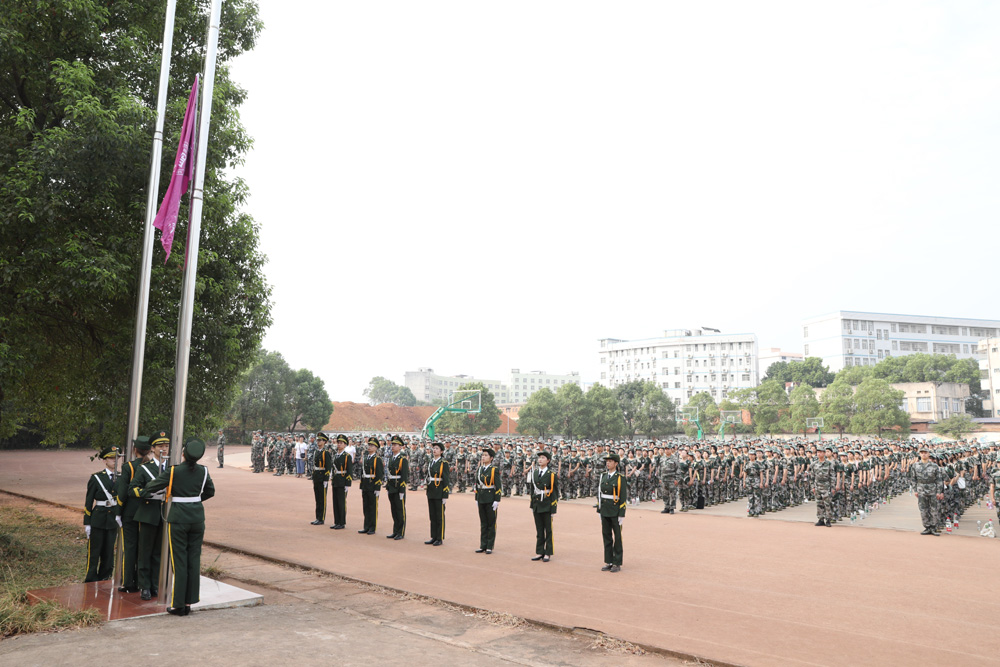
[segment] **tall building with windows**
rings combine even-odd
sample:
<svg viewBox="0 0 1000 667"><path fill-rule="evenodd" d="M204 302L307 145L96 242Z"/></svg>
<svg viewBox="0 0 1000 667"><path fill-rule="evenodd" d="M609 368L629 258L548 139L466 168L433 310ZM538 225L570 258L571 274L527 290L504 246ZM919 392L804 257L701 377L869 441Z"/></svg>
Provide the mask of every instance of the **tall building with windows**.
<svg viewBox="0 0 1000 667"><path fill-rule="evenodd" d="M838 311L806 319L802 323L804 357L820 357L833 373L849 366L870 366L887 357L917 353L940 354L952 354L960 358L976 358L978 341L996 335L1000 326L1000 321L963 318L954 318L851 311Z"/></svg>
<svg viewBox="0 0 1000 667"><path fill-rule="evenodd" d="M1000 338L987 338L979 342L977 347L980 372L981 376L981 389L985 394L982 405L985 416L994 417L1000 417Z"/></svg>
<svg viewBox="0 0 1000 667"><path fill-rule="evenodd" d="M636 340L607 338L599 340L600 383L611 388L636 380L649 380L661 387L676 405L685 405L696 393L707 392L718 402L728 397L731 391L759 385L758 353L757 336L751 333L739 333L731 334L699 329L666 330L661 337Z"/></svg>
<svg viewBox="0 0 1000 667"><path fill-rule="evenodd" d="M501 405L517 405L525 403L534 392L544 387L556 392L562 386L568 384L581 384L580 373L575 371L567 374L552 374L538 370L523 373L518 369L512 369L506 381L481 379L466 375L443 376L434 373L433 369L424 367L417 370L406 372L404 383L413 393L418 401L433 402L449 397L451 392L468 383L481 382L493 393L495 402Z"/></svg>

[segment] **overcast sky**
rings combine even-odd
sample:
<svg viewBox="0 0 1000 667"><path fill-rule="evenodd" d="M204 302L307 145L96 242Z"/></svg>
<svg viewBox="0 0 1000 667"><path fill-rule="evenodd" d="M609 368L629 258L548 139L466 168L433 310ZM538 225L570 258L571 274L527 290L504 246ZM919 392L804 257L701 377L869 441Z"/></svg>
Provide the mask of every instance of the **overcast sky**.
<svg viewBox="0 0 1000 667"><path fill-rule="evenodd" d="M839 309L1000 319L990 280L1000 192L1000 2L545 2L348 2L259 0L265 28L257 48L234 64L233 77L250 91L241 116L256 144L239 173L251 187L250 211L259 224L275 308L264 346L323 377L333 400L358 400L375 374L402 383L404 371L427 365L440 372L503 379L510 370L580 371L585 381L595 380L599 337L648 338L674 327L757 333L761 346L802 352L801 319Z"/></svg>

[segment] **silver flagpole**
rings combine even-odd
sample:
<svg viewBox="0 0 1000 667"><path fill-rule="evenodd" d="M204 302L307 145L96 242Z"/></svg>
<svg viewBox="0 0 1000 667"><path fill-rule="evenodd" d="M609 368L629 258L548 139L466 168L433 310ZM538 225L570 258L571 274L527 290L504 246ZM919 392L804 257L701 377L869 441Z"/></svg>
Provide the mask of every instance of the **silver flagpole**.
<svg viewBox="0 0 1000 667"><path fill-rule="evenodd" d="M124 455L123 462L131 461L133 444L138 435L138 428L143 369L154 234L153 221L156 215L162 157L163 135L176 7L176 0L168 0L166 11L156 109L156 117L151 157L143 242L137 295L136 318L132 368L125 443L121 450ZM121 583L123 572L123 542L119 539L114 581L115 587Z"/></svg>
<svg viewBox="0 0 1000 667"><path fill-rule="evenodd" d="M203 206L205 172L217 57L222 0L212 0L209 22L201 107L197 137L197 156L195 164L194 185L189 203L190 213L186 259L181 294L179 321L178 325L174 404L171 436L170 465L180 464L183 441L186 393L188 377L194 298L198 260L201 221ZM159 590L165 596L169 573L169 541L165 524L162 544ZM165 516L169 516L171 503L167 502Z"/></svg>

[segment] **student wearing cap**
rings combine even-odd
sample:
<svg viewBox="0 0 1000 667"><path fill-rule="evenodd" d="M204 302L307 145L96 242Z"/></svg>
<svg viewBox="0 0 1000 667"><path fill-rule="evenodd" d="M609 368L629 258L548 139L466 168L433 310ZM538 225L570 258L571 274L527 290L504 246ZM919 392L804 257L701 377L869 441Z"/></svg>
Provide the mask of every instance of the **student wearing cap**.
<svg viewBox="0 0 1000 667"><path fill-rule="evenodd" d="M167 522L169 555L174 573L173 582L169 595L167 613L184 617L190 613L192 605L200 601L200 559L205 530L205 518L203 501L214 496L215 490L207 468L197 463L205 453L205 444L202 440L193 438L186 441L183 450L184 461L181 465L170 466L154 480L146 484L142 492L144 496L164 491L170 506Z"/></svg>
<svg viewBox="0 0 1000 667"><path fill-rule="evenodd" d="M605 565L601 571L619 572L622 564L623 552L621 531L624 520L628 495L628 486L626 478L616 470L621 458L617 453L611 453L606 458L606 472L602 473L599 483L598 495L599 507L597 511L601 518Z"/></svg>
<svg viewBox="0 0 1000 667"><path fill-rule="evenodd" d="M495 544L497 515L499 503L502 497L502 474L493 463L496 451L491 448L485 448L481 456L481 464L477 469L475 481L475 497L478 507L480 523L480 544L475 553L482 553L491 554Z"/></svg>
<svg viewBox="0 0 1000 667"><path fill-rule="evenodd" d="M139 499L128 493L130 485L150 448L149 436L140 436L133 441L133 448L136 455L135 459L124 464L117 481L117 493L122 523L122 578L119 592L134 593L139 591L137 579L138 541L138 524L134 517L139 505Z"/></svg>
<svg viewBox="0 0 1000 667"><path fill-rule="evenodd" d="M392 534L388 535L388 539L402 540L405 535L406 518L405 507L405 498L409 475L409 462L407 458L402 452L404 445L402 438L396 435L391 438L391 456L388 461L386 482L386 486L393 522Z"/></svg>
<svg viewBox="0 0 1000 667"><path fill-rule="evenodd" d="M88 541L88 558L85 582L103 581L110 578L114 569L114 551L118 530L122 524L117 500L115 496L117 447L105 447L97 456L104 464L104 469L91 475L88 480L83 521Z"/></svg>
<svg viewBox="0 0 1000 667"><path fill-rule="evenodd" d="M367 454L362 463L362 478L360 483L363 507L363 528L358 533L374 535L376 531L378 510L378 497L380 493L384 476L384 465L382 459L378 454L379 442L377 438L373 436L367 439Z"/></svg>
<svg viewBox="0 0 1000 667"><path fill-rule="evenodd" d="M340 433L336 439L337 452L333 457L333 469L331 473L330 486L332 490L332 501L334 517L334 524L330 529L344 529L346 525L346 498L348 489L351 485L353 470L353 459L346 449L349 441L346 435Z"/></svg>
<svg viewBox="0 0 1000 667"><path fill-rule="evenodd" d="M537 466L531 473L529 490L531 494L530 507L532 511L536 529L536 556L531 560L548 562L553 554L552 517L556 513L558 498L558 485L555 471L548 469L551 456L548 451L540 451L537 456Z"/></svg>
<svg viewBox="0 0 1000 667"><path fill-rule="evenodd" d="M157 585L159 578L162 539L161 520L161 511L164 492L144 496L142 491L146 484L155 479L166 469L166 459L169 448L169 437L165 431L157 431L150 439L151 450L144 456L144 460L135 473L129 487L129 494L137 499L138 505L134 517L138 524L137 581L142 601L158 596Z"/></svg>
<svg viewBox="0 0 1000 667"><path fill-rule="evenodd" d="M428 473L426 490L430 523L431 537L424 544L436 546L442 545L445 533L445 506L450 490L450 469L448 461L442 456L444 449L442 443L436 441L432 446L432 459L428 466Z"/></svg>
<svg viewBox="0 0 1000 667"><path fill-rule="evenodd" d="M310 525L321 525L325 524L326 508L326 498L332 466L332 457L326 448L329 438L325 433L321 432L316 435L316 446L317 450L314 456L314 467L312 475L315 503L315 519Z"/></svg>

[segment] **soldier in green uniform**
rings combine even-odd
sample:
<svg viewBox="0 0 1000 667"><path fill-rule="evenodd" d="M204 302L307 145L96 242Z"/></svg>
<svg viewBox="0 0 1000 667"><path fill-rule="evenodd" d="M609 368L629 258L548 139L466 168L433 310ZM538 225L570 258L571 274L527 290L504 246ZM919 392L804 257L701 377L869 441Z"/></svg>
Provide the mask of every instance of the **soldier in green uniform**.
<svg viewBox="0 0 1000 667"><path fill-rule="evenodd" d="M532 511L536 529L536 556L531 560L548 562L555 551L552 530L552 519L557 510L558 496L558 485L556 472L548 468L552 456L546 451L540 451L537 456L537 467L532 470L529 481L529 490L531 494L530 507Z"/></svg>
<svg viewBox="0 0 1000 667"><path fill-rule="evenodd" d="M138 524L135 520L135 514L139 504L139 499L127 492L136 473L150 449L149 436L140 436L133 441L133 448L137 457L132 461L125 463L118 478L116 491L122 523L122 581L118 591L124 593L134 593L139 591L137 579L138 539Z"/></svg>
<svg viewBox="0 0 1000 667"><path fill-rule="evenodd" d="M326 499L332 465L332 457L326 448L329 438L325 433L321 432L316 435L316 451L313 457L313 464L312 480L314 489L315 509L315 519L310 525L321 525L325 524L326 508Z"/></svg>
<svg viewBox="0 0 1000 667"><path fill-rule="evenodd" d="M345 450L349 442L347 435L339 434L336 440L337 452L333 457L333 469L331 475L332 502L334 515L334 524L330 529L344 529L346 525L346 501L347 491L351 484L353 472L353 460L350 453Z"/></svg>
<svg viewBox="0 0 1000 667"><path fill-rule="evenodd" d="M493 463L495 450L488 448L483 451L481 458L481 464L476 471L475 482L475 497L478 507L480 523L480 545L476 553L492 554L496 536L496 523L499 503L502 497L502 474Z"/></svg>
<svg viewBox="0 0 1000 667"><path fill-rule="evenodd" d="M154 480L145 485L142 494L146 497L164 490L171 507L167 518L169 554L174 575L173 583L168 600L168 613L181 616L189 615L192 605L200 601L200 559L205 530L205 518L203 501L214 496L215 490L207 468L196 463L205 453L205 443L198 439L188 439L183 448L184 463L169 467Z"/></svg>
<svg viewBox="0 0 1000 667"><path fill-rule="evenodd" d="M816 510L818 519L815 525L831 527L831 520L833 516L832 495L836 488L837 474L834 461L827 458L828 453L832 457L832 447L828 446L817 451L818 459L812 466L814 493L817 506Z"/></svg>
<svg viewBox="0 0 1000 667"><path fill-rule="evenodd" d="M623 561L623 551L621 531L625 516L628 494L628 481L616 470L620 460L619 455L612 452L605 459L607 471L601 475L598 492L599 507L597 511L601 518L604 547L604 564L601 571L619 572Z"/></svg>
<svg viewBox="0 0 1000 667"><path fill-rule="evenodd" d="M426 490L428 503L428 509L430 521L431 537L424 544L438 546L442 545L445 533L445 506L450 490L450 473L448 461L442 456L444 450L441 442L434 442L432 446L432 459L429 464Z"/></svg>
<svg viewBox="0 0 1000 667"><path fill-rule="evenodd" d="M218 468L224 468L224 452L226 441L225 435L223 429L218 429L217 446L217 454Z"/></svg>
<svg viewBox="0 0 1000 667"><path fill-rule="evenodd" d="M93 473L88 480L83 519L85 530L88 540L88 558L85 582L94 582L110 579L114 569L114 551L118 530L122 525L118 503L115 495L117 447L106 447L96 456L103 461L105 468L97 473Z"/></svg>
<svg viewBox="0 0 1000 667"><path fill-rule="evenodd" d="M913 464L910 469L911 475L915 484L915 490L924 530L921 535L939 535L937 528L939 522L940 502L944 497L944 490L945 476L943 470L935 463L930 460L930 450L925 444L920 447L920 456L921 460Z"/></svg>
<svg viewBox="0 0 1000 667"><path fill-rule="evenodd" d="M403 454L404 444L400 436L396 435L391 438L391 456L388 462L386 480L385 484L393 521L393 527L392 534L388 535L388 539L400 540L404 538L406 521L405 506L405 498L409 475L409 462L407 457Z"/></svg>
<svg viewBox="0 0 1000 667"><path fill-rule="evenodd" d="M166 458L169 445L169 437L165 431L157 431L150 439L151 450L144 458L144 463L137 468L129 487L129 494L138 499L138 505L134 517L138 525L137 581L142 601L158 595L157 584L159 577L161 547L162 543L161 510L164 493L146 495L141 492L146 484L155 479L166 469Z"/></svg>
<svg viewBox="0 0 1000 667"><path fill-rule="evenodd" d="M371 535L375 534L377 526L378 504L378 497L382 488L383 478L385 473L382 458L378 455L379 442L377 438L373 436L367 439L367 453L362 464L362 478L360 483L363 507L363 528L358 533Z"/></svg>

